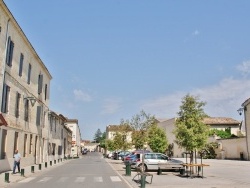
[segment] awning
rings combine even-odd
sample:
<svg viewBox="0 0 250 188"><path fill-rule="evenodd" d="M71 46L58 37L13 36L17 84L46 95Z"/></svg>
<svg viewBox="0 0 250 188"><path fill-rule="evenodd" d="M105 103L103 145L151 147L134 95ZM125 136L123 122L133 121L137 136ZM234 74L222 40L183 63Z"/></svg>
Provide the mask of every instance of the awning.
<svg viewBox="0 0 250 188"><path fill-rule="evenodd" d="M5 125L3 126L7 126L8 125L5 119L1 113L0 115L0 126Z"/></svg>

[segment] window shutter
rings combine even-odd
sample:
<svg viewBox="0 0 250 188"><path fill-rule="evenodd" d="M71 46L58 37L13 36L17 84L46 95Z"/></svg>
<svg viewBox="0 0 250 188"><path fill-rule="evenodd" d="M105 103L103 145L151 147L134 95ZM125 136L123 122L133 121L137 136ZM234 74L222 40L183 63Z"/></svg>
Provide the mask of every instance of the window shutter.
<svg viewBox="0 0 250 188"><path fill-rule="evenodd" d="M38 80L38 94L41 94L42 93L43 81L43 75L40 74Z"/></svg>
<svg viewBox="0 0 250 188"><path fill-rule="evenodd" d="M39 126L41 125L41 110L42 110L41 106L37 106L37 110L36 121L36 125Z"/></svg>
<svg viewBox="0 0 250 188"><path fill-rule="evenodd" d="M2 103L1 110L3 113L6 113L6 102L7 88L6 84L4 84L3 89Z"/></svg>
<svg viewBox="0 0 250 188"><path fill-rule="evenodd" d="M10 46L11 38L9 35L8 39L7 44L6 59L6 64L9 65L9 60Z"/></svg>

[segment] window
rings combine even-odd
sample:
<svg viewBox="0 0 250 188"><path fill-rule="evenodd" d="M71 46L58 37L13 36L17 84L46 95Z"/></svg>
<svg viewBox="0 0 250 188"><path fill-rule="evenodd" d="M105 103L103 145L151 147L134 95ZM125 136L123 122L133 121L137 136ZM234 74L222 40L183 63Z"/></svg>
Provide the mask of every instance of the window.
<svg viewBox="0 0 250 188"><path fill-rule="evenodd" d="M24 137L24 146L23 157L27 157L26 156L27 142L27 134L25 134Z"/></svg>
<svg viewBox="0 0 250 188"><path fill-rule="evenodd" d="M16 149L17 151L18 147L18 132L15 132L14 143L14 147L13 156L14 154Z"/></svg>
<svg viewBox="0 0 250 188"><path fill-rule="evenodd" d="M19 117L20 105L21 94L17 92L16 95L16 100L15 113L15 117L18 118Z"/></svg>
<svg viewBox="0 0 250 188"><path fill-rule="evenodd" d="M44 94L45 96L45 100L47 100L47 84L45 84L45 90Z"/></svg>
<svg viewBox="0 0 250 188"><path fill-rule="evenodd" d="M23 61L24 57L22 53L21 53L20 57L19 70L19 74L20 78L22 75L23 65Z"/></svg>
<svg viewBox="0 0 250 188"><path fill-rule="evenodd" d="M8 85L4 84L3 89L2 104L1 110L3 113L7 113L8 111L8 103L9 99L10 87Z"/></svg>
<svg viewBox="0 0 250 188"><path fill-rule="evenodd" d="M38 79L38 94L41 94L42 93L43 79L43 75L39 74Z"/></svg>
<svg viewBox="0 0 250 188"><path fill-rule="evenodd" d="M24 112L24 120L27 121L28 121L29 117L29 103L28 99L25 99L24 109L25 107Z"/></svg>
<svg viewBox="0 0 250 188"><path fill-rule="evenodd" d="M1 148L0 159L5 159L6 157L6 149L7 135L7 130L3 129L2 130L2 134L0 138Z"/></svg>
<svg viewBox="0 0 250 188"><path fill-rule="evenodd" d="M31 72L32 68L31 64L29 64L28 71L28 76L27 83L30 84L31 78Z"/></svg>
<svg viewBox="0 0 250 188"><path fill-rule="evenodd" d="M7 48L6 55L6 63L10 68L12 65L13 52L14 50L14 45L13 40L12 42L10 35L8 38Z"/></svg>
<svg viewBox="0 0 250 188"><path fill-rule="evenodd" d="M36 125L39 126L41 125L41 117L42 107L41 106L37 106L37 110L36 121Z"/></svg>
<svg viewBox="0 0 250 188"><path fill-rule="evenodd" d="M32 135L30 135L30 141L29 154L32 154Z"/></svg>

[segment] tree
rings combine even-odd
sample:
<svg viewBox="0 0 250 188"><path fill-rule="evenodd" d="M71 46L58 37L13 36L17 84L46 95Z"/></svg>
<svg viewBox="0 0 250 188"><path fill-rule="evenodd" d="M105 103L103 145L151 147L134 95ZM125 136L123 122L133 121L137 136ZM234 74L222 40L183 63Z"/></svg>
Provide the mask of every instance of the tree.
<svg viewBox="0 0 250 188"><path fill-rule="evenodd" d="M141 114L135 114L137 115L133 116L131 122L130 120L130 125L133 130L132 135L132 142L136 149L143 149L144 145L147 143L148 139L147 132L148 128L156 122L155 117L150 115L151 114L146 114L143 110L139 113Z"/></svg>
<svg viewBox="0 0 250 188"><path fill-rule="evenodd" d="M182 100L182 105L180 106L180 110L178 113L179 116L176 121L176 127L174 131L174 133L176 137L176 143L181 147L186 149L186 151L190 152L190 163L193 163L193 154L196 150L200 150L201 149L206 145L209 134L209 126L208 126L202 122L203 118L207 116L203 110L203 106L205 106L205 102L200 102L198 97L190 96L192 95L187 94Z"/></svg>
<svg viewBox="0 0 250 188"><path fill-rule="evenodd" d="M116 150L115 142L113 140L107 139L105 141L105 146L109 151L113 151Z"/></svg>
<svg viewBox="0 0 250 188"><path fill-rule="evenodd" d="M100 147L102 148L106 148L105 139L106 141L106 132L103 132L100 140Z"/></svg>
<svg viewBox="0 0 250 188"><path fill-rule="evenodd" d="M166 134L164 130L156 125L157 124L155 124L151 126L148 131L148 144L152 150L153 152L157 152L164 153L168 144Z"/></svg>
<svg viewBox="0 0 250 188"><path fill-rule="evenodd" d="M96 143L100 143L100 142L102 138L103 134L100 129L98 129L95 134L94 139Z"/></svg>

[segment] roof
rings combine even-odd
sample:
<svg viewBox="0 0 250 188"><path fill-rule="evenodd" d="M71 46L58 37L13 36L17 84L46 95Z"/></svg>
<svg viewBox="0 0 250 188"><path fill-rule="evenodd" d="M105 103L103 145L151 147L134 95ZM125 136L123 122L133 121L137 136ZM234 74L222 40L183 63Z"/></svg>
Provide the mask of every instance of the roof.
<svg viewBox="0 0 250 188"><path fill-rule="evenodd" d="M204 118L203 123L207 124L208 125L229 125L227 124L232 125L239 125L240 123L240 122L231 118L225 117L206 117L208 118Z"/></svg>
<svg viewBox="0 0 250 188"><path fill-rule="evenodd" d="M120 127L123 125L108 125L106 128L106 132L113 132L120 131ZM132 128L130 127L128 128L131 129L132 132Z"/></svg>

